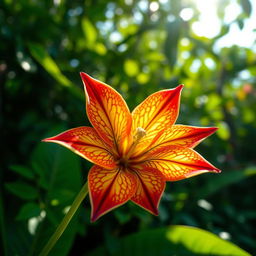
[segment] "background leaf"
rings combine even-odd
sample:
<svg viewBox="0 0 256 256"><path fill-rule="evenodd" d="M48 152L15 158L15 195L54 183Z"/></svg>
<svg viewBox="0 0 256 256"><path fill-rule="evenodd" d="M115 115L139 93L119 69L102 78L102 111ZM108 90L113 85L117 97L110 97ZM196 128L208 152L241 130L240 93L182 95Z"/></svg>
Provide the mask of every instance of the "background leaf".
<svg viewBox="0 0 256 256"><path fill-rule="evenodd" d="M37 190L32 186L26 183L17 181L18 182L6 183L5 186L7 189L9 191L15 195L23 199L29 200L31 199L35 199L37 196Z"/></svg>
<svg viewBox="0 0 256 256"><path fill-rule="evenodd" d="M144 231L122 238L116 248L115 252L111 253L104 247L98 249L91 253L90 256L103 255L122 255L126 256L131 255L137 256L142 255L146 255L150 256L157 255L161 256L168 255L172 256L179 255L187 256L200 255L206 255L223 256L227 255L238 256L249 256L251 255L235 245L227 241L221 239L212 233L194 227L178 226L179 225L163 228Z"/></svg>
<svg viewBox="0 0 256 256"><path fill-rule="evenodd" d="M91 48L96 45L95 44L97 39L97 32L93 25L87 18L83 18L82 23L82 27L85 38L85 42L88 47Z"/></svg>
<svg viewBox="0 0 256 256"><path fill-rule="evenodd" d="M36 217L40 215L41 210L37 204L35 203L26 203L28 204L24 204L20 210L17 216L17 220L25 220L29 219L33 217Z"/></svg>
<svg viewBox="0 0 256 256"><path fill-rule="evenodd" d="M252 166L250 167L249 167L244 170L232 171L226 172L221 175L220 175L213 180L211 180L206 184L199 188L197 192L197 196L200 198L205 197L207 197L216 192L226 187L235 183L241 182L243 180L252 176L256 175L256 167Z"/></svg>
<svg viewBox="0 0 256 256"><path fill-rule="evenodd" d="M38 239L37 250L41 248L45 244L56 227L64 216L64 212L65 207L70 205L81 187L80 159L66 149L53 144L45 143L41 143L35 150L32 156L33 161L37 163L37 169L40 176L44 176L48 181L49 185L45 195L45 201L46 219L40 225L38 229L40 231ZM78 215L76 215L56 246L55 246L50 255L66 255L71 247L73 240L78 229ZM55 226L49 229L51 221ZM67 193L69 194L68 198L63 198ZM62 190L66 191L63 196ZM49 227L46 230L45 227Z"/></svg>
<svg viewBox="0 0 256 256"><path fill-rule="evenodd" d="M32 179L34 178L34 174L32 170L24 166L16 165L11 165L10 168L12 171L16 172L21 175L27 178L28 179Z"/></svg>
<svg viewBox="0 0 256 256"><path fill-rule="evenodd" d="M59 68L55 62L41 45L34 43L29 43L29 45L28 46L32 56L41 64L48 73L62 85L68 88L70 92L79 97L81 97L81 92L78 88L74 87L71 81L62 74Z"/></svg>

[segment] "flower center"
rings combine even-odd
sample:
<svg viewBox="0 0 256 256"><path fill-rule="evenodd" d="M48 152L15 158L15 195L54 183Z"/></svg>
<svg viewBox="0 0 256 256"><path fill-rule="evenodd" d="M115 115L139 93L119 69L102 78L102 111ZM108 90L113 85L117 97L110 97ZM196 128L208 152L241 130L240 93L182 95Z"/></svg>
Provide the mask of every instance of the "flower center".
<svg viewBox="0 0 256 256"><path fill-rule="evenodd" d="M118 161L118 165L122 167L126 167L124 168L128 167L128 159L122 158Z"/></svg>
<svg viewBox="0 0 256 256"><path fill-rule="evenodd" d="M117 164L123 167L128 167L129 165L129 159L132 153L133 153L136 146L142 138L146 135L146 131L143 128L139 127L136 130L136 134L134 135L134 139L133 143L130 148L127 154L122 157L118 160Z"/></svg>
<svg viewBox="0 0 256 256"><path fill-rule="evenodd" d="M136 142L136 146L137 144L141 138L145 136L146 134L146 132L143 128L139 127L138 127L136 131L136 133L134 137L134 145Z"/></svg>

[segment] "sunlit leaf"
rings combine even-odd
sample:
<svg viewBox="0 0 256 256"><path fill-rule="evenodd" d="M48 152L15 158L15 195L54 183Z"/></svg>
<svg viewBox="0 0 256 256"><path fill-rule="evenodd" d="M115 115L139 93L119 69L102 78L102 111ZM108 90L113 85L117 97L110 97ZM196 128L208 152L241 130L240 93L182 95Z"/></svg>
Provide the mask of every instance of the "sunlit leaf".
<svg viewBox="0 0 256 256"><path fill-rule="evenodd" d="M66 87L73 93L80 98L84 97L82 91L77 88L79 87L75 87L72 83L67 77L63 75L55 61L54 61L43 46L35 43L29 43L28 46L32 56L37 60L39 64L41 64L46 71L63 86Z"/></svg>
<svg viewBox="0 0 256 256"><path fill-rule="evenodd" d="M230 242L223 240L214 234L198 228L185 226L176 225L152 230L142 231L122 238L117 245L114 252L110 252L106 247L100 247L93 252L88 256L106 255L115 256L119 255L126 256L134 255L132 256L156 256L154 255L163 256L167 255L170 256L190 256L201 255L207 256L211 255L218 256L250 256L250 254Z"/></svg>
<svg viewBox="0 0 256 256"><path fill-rule="evenodd" d="M85 38L86 38L85 43L89 49L90 48L93 47L97 39L97 31L96 29L90 21L89 19L85 18L83 18L82 21L82 27Z"/></svg>

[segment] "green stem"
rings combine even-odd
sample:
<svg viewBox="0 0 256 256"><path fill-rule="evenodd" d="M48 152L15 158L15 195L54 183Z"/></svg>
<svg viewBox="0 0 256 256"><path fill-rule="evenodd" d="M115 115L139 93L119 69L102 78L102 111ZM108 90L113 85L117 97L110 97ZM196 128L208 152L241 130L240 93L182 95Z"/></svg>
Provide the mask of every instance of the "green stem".
<svg viewBox="0 0 256 256"><path fill-rule="evenodd" d="M54 233L51 237L48 242L44 247L39 256L47 256L48 254L54 246L63 233L74 215L79 207L81 203L84 199L88 193L88 183L86 182L73 202L69 210L62 220L58 227L57 228Z"/></svg>

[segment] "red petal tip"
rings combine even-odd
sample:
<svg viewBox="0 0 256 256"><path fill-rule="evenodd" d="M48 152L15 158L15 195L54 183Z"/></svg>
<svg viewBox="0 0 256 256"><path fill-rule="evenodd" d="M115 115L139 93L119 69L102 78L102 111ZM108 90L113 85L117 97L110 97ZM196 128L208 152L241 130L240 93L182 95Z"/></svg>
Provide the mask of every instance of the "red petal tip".
<svg viewBox="0 0 256 256"><path fill-rule="evenodd" d="M159 214L159 213L158 209L154 209L154 211L151 211L152 214L156 216L160 215Z"/></svg>
<svg viewBox="0 0 256 256"><path fill-rule="evenodd" d="M44 138L46 139L42 139L41 142L48 142L52 140L52 138Z"/></svg>
<svg viewBox="0 0 256 256"><path fill-rule="evenodd" d="M84 81L88 82L93 79L91 76L84 72L80 72L80 75L83 81L86 82Z"/></svg>
<svg viewBox="0 0 256 256"><path fill-rule="evenodd" d="M213 172L217 173L221 173L222 171L220 169L216 168L216 170L215 168Z"/></svg>
<svg viewBox="0 0 256 256"><path fill-rule="evenodd" d="M91 220L90 218L91 223L92 223L99 219L100 216L96 216L98 215L94 216L91 216Z"/></svg>
<svg viewBox="0 0 256 256"><path fill-rule="evenodd" d="M47 138L40 140L43 142L50 142L58 140L59 139L56 139L58 136L59 135Z"/></svg>
<svg viewBox="0 0 256 256"><path fill-rule="evenodd" d="M208 136L212 135L214 133L218 130L218 127L203 127L206 129L210 132Z"/></svg>
<svg viewBox="0 0 256 256"><path fill-rule="evenodd" d="M80 75L81 77L86 76L84 77L88 76L87 73L84 72L80 72Z"/></svg>
<svg viewBox="0 0 256 256"><path fill-rule="evenodd" d="M184 86L185 85L181 84L179 85L173 89L179 92L181 92Z"/></svg>
<svg viewBox="0 0 256 256"><path fill-rule="evenodd" d="M172 89L169 89L173 91L174 91L179 94L180 94L184 86L185 85L181 84L176 87Z"/></svg>

